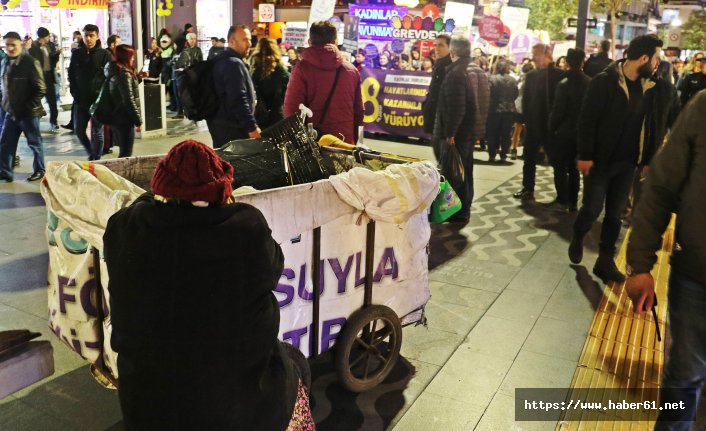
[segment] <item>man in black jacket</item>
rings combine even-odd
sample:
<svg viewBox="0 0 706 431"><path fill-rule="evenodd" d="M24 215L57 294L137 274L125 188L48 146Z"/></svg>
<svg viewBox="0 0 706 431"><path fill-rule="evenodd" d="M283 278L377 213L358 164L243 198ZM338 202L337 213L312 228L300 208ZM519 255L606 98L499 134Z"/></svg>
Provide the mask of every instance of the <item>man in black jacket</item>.
<svg viewBox="0 0 706 431"><path fill-rule="evenodd" d="M523 188L512 196L518 199L534 200L534 193L537 161L540 149L544 148L544 152L550 152L551 138L548 125L550 112L553 105L556 87L559 82L563 77L563 72L554 65L550 46L541 43L532 47L533 60L537 68L527 74L523 89L522 110L526 126L526 135L523 147Z"/></svg>
<svg viewBox="0 0 706 431"><path fill-rule="evenodd" d="M58 115L56 85L56 68L61 52L57 50L55 44L49 41L49 31L43 27L39 27L37 31L37 39L29 50L29 54L37 60L40 64L46 86L46 91L45 98L50 109L50 123L52 132L58 132L59 128L57 123Z"/></svg>
<svg viewBox="0 0 706 431"><path fill-rule="evenodd" d="M251 34L249 28L243 25L237 25L230 28L228 34L228 46L223 53L216 57L213 69L214 82L220 101L220 106L215 115L207 119L208 130L211 135L214 148L218 148L235 139L259 138L261 131L257 124L254 116L255 92L249 71L243 60L251 46Z"/></svg>
<svg viewBox="0 0 706 431"><path fill-rule="evenodd" d="M672 341L660 388L660 402L684 403L685 409L659 411L655 430L692 429L706 372L706 320L703 313L706 306L706 228L703 220L706 212L706 130L703 125L706 114L706 92L701 91L682 112L667 142L652 163L632 223L633 228L627 248L627 270L629 277L626 284L626 290L634 305L635 312L641 314L652 309L655 296L655 281L650 273L657 259L656 253L662 248L662 237L672 217L672 213L676 213L675 243L671 255L671 271L669 283L668 298L671 337Z"/></svg>
<svg viewBox="0 0 706 431"><path fill-rule="evenodd" d="M438 160L442 167L442 173L451 183L462 203L462 209L452 216L448 221L463 223L468 223L474 194L473 179L473 148L475 140L484 137L490 98L490 87L487 75L478 65L471 61L471 52L469 39L453 38L450 45L452 65L447 68L447 74L441 87L434 130L434 144L439 155ZM446 172L444 158L453 145L458 150L463 164L464 174L463 183L458 183L451 172Z"/></svg>
<svg viewBox="0 0 706 431"><path fill-rule="evenodd" d="M594 273L604 281L624 282L624 276L617 268L614 261L615 245L620 232L622 215L626 207L636 167L646 167L663 140L667 129L675 117L677 103L673 86L664 80L654 78L653 73L659 63L662 41L652 35L644 35L633 38L627 50L627 59L614 63L594 78L589 86L579 118L578 133L578 157L577 168L584 176L583 204L575 221L573 237L569 249L570 260L576 264L581 262L583 255L583 239L606 206L602 227L599 256L593 269Z"/></svg>
<svg viewBox="0 0 706 431"><path fill-rule="evenodd" d="M89 160L99 160L102 155L104 143L103 125L91 116L89 109L96 100L105 79L104 74L104 66L113 59L111 53L107 50L101 48L99 37L99 28L95 25L89 24L84 27L84 37L77 49L73 51L68 71L71 94L74 98L74 129L77 136L89 155ZM89 120L91 124L91 140L87 136L86 131Z"/></svg>
<svg viewBox="0 0 706 431"><path fill-rule="evenodd" d="M585 54L582 49L569 49L566 58L569 68L565 78L558 84L553 107L550 117L550 131L553 136L552 161L557 198L554 204L554 210L576 212L580 185L580 176L576 167L577 145L577 126L581 103L590 81L589 77L583 73Z"/></svg>
<svg viewBox="0 0 706 431"><path fill-rule="evenodd" d="M433 134L435 120L439 98L440 89L446 75L447 69L451 64L450 52L449 48L451 40L450 36L443 34L438 36L434 42L434 50L436 54L436 59L432 71L432 77L425 102L422 109L424 122L424 131L429 134ZM437 146L433 145L435 155L438 161L440 155L437 152Z"/></svg>
<svg viewBox="0 0 706 431"><path fill-rule="evenodd" d="M691 97L695 95L702 90L706 89L706 57L702 57L698 60L701 64L701 71L697 73L691 73L685 77L680 85L681 99L682 106L685 106Z"/></svg>
<svg viewBox="0 0 706 431"><path fill-rule="evenodd" d="M599 52L591 56L586 62L584 70L585 74L592 78L605 69L612 62L608 55L611 48L611 42L608 40L602 40L599 46Z"/></svg>
<svg viewBox="0 0 706 431"><path fill-rule="evenodd" d="M40 117L47 114L41 104L41 100L45 93L45 86L43 74L39 63L31 55L22 52L22 41L19 34L15 32L9 32L4 37L7 55L0 66L0 79L2 91L2 107L5 113L0 142L0 179L9 182L13 182L13 172L16 150L20 135L24 133L30 148L34 154L33 173L27 181L35 181L40 179L44 176L45 168L41 134L39 130L39 123Z"/></svg>

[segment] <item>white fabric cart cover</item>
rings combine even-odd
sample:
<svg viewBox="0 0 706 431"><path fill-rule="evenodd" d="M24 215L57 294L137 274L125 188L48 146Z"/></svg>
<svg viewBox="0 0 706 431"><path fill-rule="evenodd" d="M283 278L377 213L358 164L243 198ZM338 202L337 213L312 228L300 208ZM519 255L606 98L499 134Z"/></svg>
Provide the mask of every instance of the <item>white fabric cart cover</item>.
<svg viewBox="0 0 706 431"><path fill-rule="evenodd" d="M322 230L320 277L322 281L320 333L320 350L325 351L330 347L348 316L362 305L363 296L366 226L359 221L361 210L377 221L376 232L373 302L386 305L408 321L419 319L418 311L429 299L427 260L427 248L430 232L426 211L438 191L439 176L429 163L393 165L382 171L355 172L308 184L244 194L235 194L234 199L255 206L263 213L285 255L285 268L275 292L281 311L280 338L297 346L308 356L312 317L312 229L320 226ZM102 255L104 230L110 216L146 191L130 181L137 171L150 175L161 155L128 159L117 159L98 163L50 162L41 189L49 212L47 236L49 247L49 312L51 329L71 348L91 362L102 360L117 378L116 356L110 347L110 324L108 304L108 276L104 261L100 259L101 285L103 289L105 321L101 324L96 306L96 282L91 245Z"/></svg>

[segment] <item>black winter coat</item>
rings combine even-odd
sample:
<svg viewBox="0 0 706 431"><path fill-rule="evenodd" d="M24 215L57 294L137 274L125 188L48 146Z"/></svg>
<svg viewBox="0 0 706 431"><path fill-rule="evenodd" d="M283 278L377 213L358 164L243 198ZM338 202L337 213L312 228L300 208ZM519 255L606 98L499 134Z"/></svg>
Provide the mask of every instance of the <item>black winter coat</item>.
<svg viewBox="0 0 706 431"><path fill-rule="evenodd" d="M74 98L74 102L80 106L85 108L89 108L97 98L105 78L104 73L105 65L112 60L112 54L107 50L101 48L101 42L97 41L95 46L89 50L82 41L76 49L72 51L68 74L71 93Z"/></svg>
<svg viewBox="0 0 706 431"><path fill-rule="evenodd" d="M513 77L507 74L503 75L496 74L490 77L490 98L489 113L511 113L516 111L515 101L519 95L518 83Z"/></svg>
<svg viewBox="0 0 706 431"><path fill-rule="evenodd" d="M552 64L544 69L535 69L528 73L523 87L522 110L526 126L527 139L536 142L547 140L550 138L549 127L549 115L553 105L557 85L564 75L562 71Z"/></svg>
<svg viewBox="0 0 706 431"><path fill-rule="evenodd" d="M672 213L676 213L675 247L671 252L671 270L702 285L706 284L706 225L703 218L706 213L706 141L706 130L703 126L706 115L706 92L701 91L685 108L676 122L667 142L654 158L645 183L642 187L643 192L635 211L632 226L633 231L627 248L627 261L635 274L649 273L657 260L656 252L662 248L662 237L672 218ZM684 316L684 318L697 318L697 316Z"/></svg>
<svg viewBox="0 0 706 431"><path fill-rule="evenodd" d="M265 121L261 121L258 117L258 126L264 128L272 125L284 118L284 99L289 79L289 73L282 64L277 64L275 70L267 77L263 79L261 69L255 69L252 74L252 80L256 90L257 96L257 104L263 103L266 108L269 109L269 116Z"/></svg>
<svg viewBox="0 0 706 431"><path fill-rule="evenodd" d="M44 76L38 61L27 53L21 53L15 66L9 66L9 57L3 58L0 68L0 76L2 100L2 105L9 104L9 114L18 119L41 117L46 114L41 101L46 92ZM7 77L7 87L4 85Z"/></svg>
<svg viewBox="0 0 706 431"><path fill-rule="evenodd" d="M111 345L118 354L119 397L126 427L131 430L285 430L292 415L298 384L297 374L277 339L280 317L278 303L273 293L283 270L283 256L262 214L254 207L242 203L201 208L182 203L159 203L149 194L144 194L129 207L119 211L109 219L104 236L104 254L108 270L112 329Z"/></svg>
<svg viewBox="0 0 706 431"><path fill-rule="evenodd" d="M602 52L594 55L590 56L586 63L584 67L584 73L592 78L606 69L612 62L607 53Z"/></svg>
<svg viewBox="0 0 706 431"><path fill-rule="evenodd" d="M706 73L701 72L697 73L692 73L686 76L681 83L679 89L681 93L680 97L682 106L685 106L691 97L695 95L700 91L706 89Z"/></svg>
<svg viewBox="0 0 706 431"><path fill-rule="evenodd" d="M448 68L446 77L441 88L434 133L435 138L444 139L451 137L455 137L457 141L474 141L484 136L489 106L490 88L487 75L480 67L470 61L469 57L459 59Z"/></svg>
<svg viewBox="0 0 706 431"><path fill-rule="evenodd" d="M51 84L55 83L55 69L60 57L60 52L56 48L55 44L50 42L47 46L49 57L49 64L51 71L45 74L45 84ZM44 57L42 51L41 46L38 41L34 41L32 45L29 50L29 54L37 60L40 64L40 69L43 70L43 64L42 64ZM47 78L52 79L49 81Z"/></svg>
<svg viewBox="0 0 706 431"><path fill-rule="evenodd" d="M575 144L577 137L577 128L579 116L584 96L591 79L584 72L572 70L567 73L565 78L561 80L557 87L552 111L550 115L550 130L553 135L562 141L567 141Z"/></svg>
<svg viewBox="0 0 706 431"><path fill-rule="evenodd" d="M110 81L108 84L111 98L116 108L115 115L130 122L134 126L140 126L142 122L140 106L139 90L137 80L126 68L118 68L115 62L109 62L105 68L105 78Z"/></svg>
<svg viewBox="0 0 706 431"><path fill-rule="evenodd" d="M220 102L219 108L213 119L217 121L227 122L241 129L245 135L258 127L254 116L255 92L249 71L241 56L231 48L226 48L223 53L218 55L214 60L213 71L213 79Z"/></svg>
<svg viewBox="0 0 706 431"><path fill-rule="evenodd" d="M432 71L432 79L428 90L427 97L422 109L424 122L424 130L428 133L433 133L439 98L442 84L446 76L447 69L452 63L450 55L435 62Z"/></svg>
<svg viewBox="0 0 706 431"><path fill-rule="evenodd" d="M604 166L610 163L616 148L620 143L621 135L628 113L628 91L622 70L623 60L612 64L592 80L585 95L578 123L578 160L592 160L596 166ZM642 80L643 94L642 102L645 114L643 133L638 164L642 166L649 164L652 157L661 145L669 127L674 123L679 111L679 102L674 86L665 80L651 78Z"/></svg>

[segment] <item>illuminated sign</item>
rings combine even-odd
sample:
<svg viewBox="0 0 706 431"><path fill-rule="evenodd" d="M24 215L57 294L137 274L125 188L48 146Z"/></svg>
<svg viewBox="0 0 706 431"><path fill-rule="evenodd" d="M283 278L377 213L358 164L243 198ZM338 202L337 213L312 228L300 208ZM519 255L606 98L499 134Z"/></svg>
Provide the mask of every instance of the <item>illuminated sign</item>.
<svg viewBox="0 0 706 431"><path fill-rule="evenodd" d="M40 0L40 7L60 8L73 9L108 9L109 0Z"/></svg>
<svg viewBox="0 0 706 431"><path fill-rule="evenodd" d="M407 7L399 6L384 6L362 5L351 4L349 7L349 14L358 18L362 21L370 23L373 22L382 22L389 23L394 17L398 17L407 14Z"/></svg>

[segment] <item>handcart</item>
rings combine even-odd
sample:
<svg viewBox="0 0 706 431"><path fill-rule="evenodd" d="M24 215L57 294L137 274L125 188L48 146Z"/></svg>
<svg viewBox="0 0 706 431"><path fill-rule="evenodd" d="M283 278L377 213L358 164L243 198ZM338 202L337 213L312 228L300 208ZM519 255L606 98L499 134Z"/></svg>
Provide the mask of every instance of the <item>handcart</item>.
<svg viewBox="0 0 706 431"><path fill-rule="evenodd" d="M236 153L230 145L221 156L235 158L236 185L251 166L251 177L276 188L261 190L236 189L235 201L251 204L261 210L285 256L285 269L274 293L280 306L280 339L293 345L310 359L332 350L340 384L354 392L366 391L381 383L395 366L401 347L403 325L425 322L424 308L429 298L427 259L430 231L426 209L438 190L439 177L432 164L353 148L319 147L311 138L301 117L290 117L262 134L271 145L260 145L265 150ZM118 384L117 355L110 347L110 321L108 275L102 256L102 236L109 217L144 193L160 155L92 162L50 162L41 190L48 207L49 281L49 307L50 327L68 346L93 364L94 375L107 386ZM395 200L386 195L377 202L370 198L370 191L394 189L401 209L391 216L390 207ZM349 170L353 167L367 166L382 171ZM251 142L236 146L253 148Z"/></svg>

